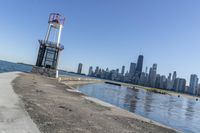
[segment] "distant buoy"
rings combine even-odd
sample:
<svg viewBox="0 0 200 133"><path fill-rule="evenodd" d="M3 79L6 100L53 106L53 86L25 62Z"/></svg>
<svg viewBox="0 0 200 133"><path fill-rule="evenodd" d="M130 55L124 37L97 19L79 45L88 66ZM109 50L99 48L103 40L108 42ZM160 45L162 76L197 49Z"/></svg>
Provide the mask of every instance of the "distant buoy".
<svg viewBox="0 0 200 133"><path fill-rule="evenodd" d="M177 96L180 97L180 95Z"/></svg>
<svg viewBox="0 0 200 133"><path fill-rule="evenodd" d="M198 101L198 98L196 98L196 101Z"/></svg>

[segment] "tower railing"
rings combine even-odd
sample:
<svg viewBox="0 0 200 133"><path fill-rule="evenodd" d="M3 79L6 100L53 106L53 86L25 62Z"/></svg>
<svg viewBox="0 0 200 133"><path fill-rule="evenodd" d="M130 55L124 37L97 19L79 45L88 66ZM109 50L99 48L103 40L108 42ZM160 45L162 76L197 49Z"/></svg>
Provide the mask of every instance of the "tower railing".
<svg viewBox="0 0 200 133"><path fill-rule="evenodd" d="M59 44L59 45L58 47L56 42L47 41L43 40L39 40L39 43L48 47L57 48L60 50L63 50L64 49L64 45Z"/></svg>
<svg viewBox="0 0 200 133"><path fill-rule="evenodd" d="M49 21L47 22L52 23L56 23L61 25L64 26L65 19L66 18L57 13L51 13L49 17Z"/></svg>

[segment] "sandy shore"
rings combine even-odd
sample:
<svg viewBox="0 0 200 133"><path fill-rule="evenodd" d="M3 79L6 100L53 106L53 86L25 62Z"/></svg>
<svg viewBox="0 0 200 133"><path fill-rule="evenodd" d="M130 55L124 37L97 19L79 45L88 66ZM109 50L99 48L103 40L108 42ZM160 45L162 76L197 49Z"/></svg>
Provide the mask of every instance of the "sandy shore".
<svg viewBox="0 0 200 133"><path fill-rule="evenodd" d="M13 81L13 87L15 92L20 96L24 103L26 109L30 116L37 125L42 133L48 133L151 133L175 133L176 131L157 123L144 118L137 115L103 102L99 100L92 98L86 96L81 93L72 91L66 91L71 89L67 88L66 85L60 83L56 80L32 74L27 74L23 73Z"/></svg>

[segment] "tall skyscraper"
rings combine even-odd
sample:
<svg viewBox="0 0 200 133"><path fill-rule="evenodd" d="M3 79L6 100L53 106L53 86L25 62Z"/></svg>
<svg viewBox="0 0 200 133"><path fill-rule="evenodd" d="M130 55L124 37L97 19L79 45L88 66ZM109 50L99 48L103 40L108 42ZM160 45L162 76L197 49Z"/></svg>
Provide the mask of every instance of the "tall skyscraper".
<svg viewBox="0 0 200 133"><path fill-rule="evenodd" d="M150 68L149 77L149 86L151 87L155 87L156 78L157 64L153 64L152 68Z"/></svg>
<svg viewBox="0 0 200 133"><path fill-rule="evenodd" d="M167 80L165 75L162 75L160 78L160 87L158 88L165 89L166 87L166 80Z"/></svg>
<svg viewBox="0 0 200 133"><path fill-rule="evenodd" d="M177 76L177 75L176 71L173 72L172 81L172 89L175 90L174 85L175 87L174 83Z"/></svg>
<svg viewBox="0 0 200 133"><path fill-rule="evenodd" d="M165 89L171 90L172 88L172 82L171 77L171 73L169 73L167 80L167 88Z"/></svg>
<svg viewBox="0 0 200 133"><path fill-rule="evenodd" d="M136 67L136 63L132 63L131 61L129 72L130 77L132 78L135 72Z"/></svg>
<svg viewBox="0 0 200 133"><path fill-rule="evenodd" d="M186 84L186 80L182 78L176 78L174 82L174 87L172 87L176 90L174 91L180 92L184 92L185 90Z"/></svg>
<svg viewBox="0 0 200 133"><path fill-rule="evenodd" d="M146 73L144 72L142 72L140 77L139 84L140 85L145 85L148 78L146 77Z"/></svg>
<svg viewBox="0 0 200 133"><path fill-rule="evenodd" d="M160 77L161 79L160 74L157 74L156 77L156 81L155 86L156 88L160 88Z"/></svg>
<svg viewBox="0 0 200 133"><path fill-rule="evenodd" d="M81 74L82 70L82 68L83 64L81 63L79 63L77 73L80 74Z"/></svg>
<svg viewBox="0 0 200 133"><path fill-rule="evenodd" d="M95 70L94 74L96 77L100 74L99 73L100 70L98 65Z"/></svg>
<svg viewBox="0 0 200 133"><path fill-rule="evenodd" d="M116 74L119 74L119 69L116 69Z"/></svg>
<svg viewBox="0 0 200 133"><path fill-rule="evenodd" d="M168 80L171 80L171 73L169 73L168 78Z"/></svg>
<svg viewBox="0 0 200 133"><path fill-rule="evenodd" d="M200 84L198 84L197 95L200 96Z"/></svg>
<svg viewBox="0 0 200 133"><path fill-rule="evenodd" d="M121 73L123 76L125 72L125 66L122 66Z"/></svg>
<svg viewBox="0 0 200 133"><path fill-rule="evenodd" d="M188 93L193 94L191 95L195 95L197 93L198 83L198 78L196 74L192 74L190 77L190 84Z"/></svg>
<svg viewBox="0 0 200 133"><path fill-rule="evenodd" d="M92 76L93 72L93 67L91 65L89 68L88 76Z"/></svg>
<svg viewBox="0 0 200 133"><path fill-rule="evenodd" d="M179 86L178 91L181 92L185 92L186 82L186 80L182 78L178 79L181 80L179 82Z"/></svg>
<svg viewBox="0 0 200 133"><path fill-rule="evenodd" d="M139 76L139 78L142 72L143 64L143 55L139 55L138 57L137 64L135 72L135 76Z"/></svg>

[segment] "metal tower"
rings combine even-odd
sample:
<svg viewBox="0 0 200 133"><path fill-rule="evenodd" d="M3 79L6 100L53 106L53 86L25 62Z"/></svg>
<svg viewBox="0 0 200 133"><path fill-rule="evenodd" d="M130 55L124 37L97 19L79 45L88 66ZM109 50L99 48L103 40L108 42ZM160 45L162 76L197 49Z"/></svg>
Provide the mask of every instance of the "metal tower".
<svg viewBox="0 0 200 133"><path fill-rule="evenodd" d="M38 73L52 77L58 77L57 65L58 65L59 54L64 48L64 46L60 44L60 40L62 29L64 28L64 24L65 18L59 14L57 13L51 13L49 17L48 24L48 29L44 40L39 40L40 45L37 59L36 66L37 67L34 67L32 71Z"/></svg>

